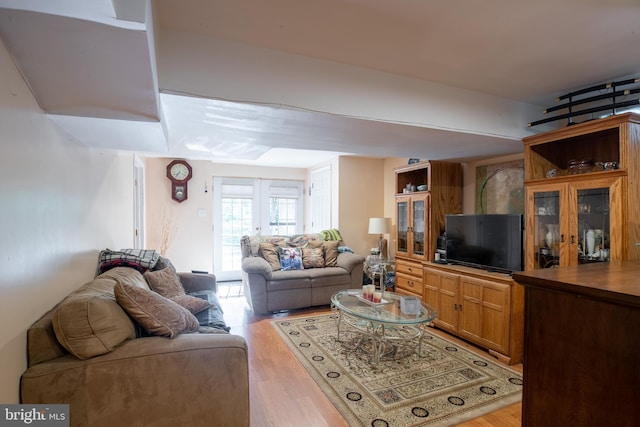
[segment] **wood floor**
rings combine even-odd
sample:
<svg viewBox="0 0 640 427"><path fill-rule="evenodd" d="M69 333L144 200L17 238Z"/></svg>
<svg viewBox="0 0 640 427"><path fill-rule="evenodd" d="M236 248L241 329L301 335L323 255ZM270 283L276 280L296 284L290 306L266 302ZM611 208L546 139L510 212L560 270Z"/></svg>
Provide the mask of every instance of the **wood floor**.
<svg viewBox="0 0 640 427"><path fill-rule="evenodd" d="M270 323L272 319L328 312L328 307L275 314L271 316L253 316L243 297L231 296L221 299L226 322L231 328L231 333L244 336L248 343L249 355L251 427L297 427L303 425L309 427L335 427L348 425L319 387L279 337ZM521 403L503 409L461 424L466 427L495 426L521 426ZM470 349L476 348L433 328L433 333L438 333L447 337ZM517 371L522 372L522 365L511 366ZM489 353L479 351L485 355Z"/></svg>

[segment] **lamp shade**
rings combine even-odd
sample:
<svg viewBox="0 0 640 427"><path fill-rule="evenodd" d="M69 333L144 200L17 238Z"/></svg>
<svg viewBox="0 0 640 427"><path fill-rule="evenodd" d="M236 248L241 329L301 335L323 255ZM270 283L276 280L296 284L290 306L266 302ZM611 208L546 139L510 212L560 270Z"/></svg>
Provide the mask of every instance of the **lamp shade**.
<svg viewBox="0 0 640 427"><path fill-rule="evenodd" d="M370 218L369 223L368 234L386 234L391 232L390 222L390 218Z"/></svg>

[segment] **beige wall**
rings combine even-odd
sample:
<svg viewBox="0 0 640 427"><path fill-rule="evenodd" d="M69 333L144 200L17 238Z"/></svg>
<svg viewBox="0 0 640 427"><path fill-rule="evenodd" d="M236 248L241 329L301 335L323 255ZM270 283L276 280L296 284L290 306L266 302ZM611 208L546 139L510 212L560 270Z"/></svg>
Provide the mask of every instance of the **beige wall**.
<svg viewBox="0 0 640 427"><path fill-rule="evenodd" d="M307 170L298 168L273 168L220 164L215 164L209 161L188 161L192 167L193 177L188 184L188 199L180 204L171 199L171 184L166 175L166 166L174 159L158 158L147 158L146 163L146 247L162 250L163 235L168 236L168 249L165 254L179 271L201 270L212 272L214 259L213 244L213 199L212 182L214 176L249 178L303 180L306 184ZM204 192L206 182L208 192ZM203 211L204 217L198 214Z"/></svg>
<svg viewBox="0 0 640 427"><path fill-rule="evenodd" d="M377 247L378 236L368 234L368 223L370 217L383 217L385 213L384 189L385 163L383 159L378 159L358 157L342 156L339 160L339 188L338 192L339 214L339 220L338 227L343 237L345 244L352 248L357 254L368 255L372 247Z"/></svg>
<svg viewBox="0 0 640 427"><path fill-rule="evenodd" d="M0 325L0 403L18 403L19 377L26 368L26 332L29 326L68 293L94 277L99 249L131 247L133 240L133 155L89 149L73 143L42 113L13 63L4 45L0 42L0 159L0 194L2 206L0 213L0 272Z"/></svg>

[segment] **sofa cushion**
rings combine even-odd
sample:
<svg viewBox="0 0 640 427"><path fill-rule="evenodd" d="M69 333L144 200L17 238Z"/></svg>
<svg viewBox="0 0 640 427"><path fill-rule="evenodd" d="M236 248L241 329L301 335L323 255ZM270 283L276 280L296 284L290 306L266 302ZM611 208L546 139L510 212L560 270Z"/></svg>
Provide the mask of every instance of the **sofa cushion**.
<svg viewBox="0 0 640 427"><path fill-rule="evenodd" d="M206 300L189 295L180 295L170 298L174 302L185 308L195 315L210 307L210 303Z"/></svg>
<svg viewBox="0 0 640 427"><path fill-rule="evenodd" d="M166 298L170 299L185 308L194 314L198 313L209 307L208 303L199 298L187 295L178 275L172 267L166 267L165 269L156 271L149 271L145 272L144 277L148 282L151 289Z"/></svg>
<svg viewBox="0 0 640 427"><path fill-rule="evenodd" d="M312 288L319 287L342 285L348 286L351 282L351 276L349 272L339 267L327 267L320 270L309 269L309 277Z"/></svg>
<svg viewBox="0 0 640 427"><path fill-rule="evenodd" d="M68 351L79 359L86 359L110 352L125 341L136 337L135 328L131 320L116 301L113 292L113 288L116 282L111 278L105 277L95 279L67 297L57 308L53 314L52 321L56 337L61 345Z"/></svg>
<svg viewBox="0 0 640 427"><path fill-rule="evenodd" d="M302 252L301 248L295 247L279 247L278 250L280 261L281 268L283 271L294 270L299 270L304 269L302 258Z"/></svg>
<svg viewBox="0 0 640 427"><path fill-rule="evenodd" d="M162 270L168 267L172 269L175 273L177 271L175 267L169 259L160 255L155 265L151 270L155 271L158 270Z"/></svg>
<svg viewBox="0 0 640 427"><path fill-rule="evenodd" d="M334 267L337 265L338 249L340 241L309 241L308 247L313 248L322 247L324 254L325 267Z"/></svg>
<svg viewBox="0 0 640 427"><path fill-rule="evenodd" d="M181 295L185 295L185 291L176 272L169 267L165 268L166 269L155 271L148 271L144 273L144 277L147 281L151 289L166 298L170 298Z"/></svg>
<svg viewBox="0 0 640 427"><path fill-rule="evenodd" d="M145 289L150 289L148 284L141 273L135 269L124 267L117 267L101 274L96 278L110 278L117 282L128 284L137 287ZM109 290L113 295L113 286L115 283L111 285ZM91 282L89 285L94 286Z"/></svg>
<svg viewBox="0 0 640 427"><path fill-rule="evenodd" d="M322 248L315 248L304 247L302 250L302 255L303 265L305 269L312 268L321 268L325 267L324 253Z"/></svg>
<svg viewBox="0 0 640 427"><path fill-rule="evenodd" d="M270 265L273 271L277 271L281 269L280 259L278 251L279 246L268 242L260 243L260 256L266 260Z"/></svg>
<svg viewBox="0 0 640 427"><path fill-rule="evenodd" d="M114 289L117 302L123 307L125 311L149 333L153 335L158 335L173 338L182 333L197 330L199 326L198 322L194 315L185 308L153 291L139 288L120 283L117 283Z"/></svg>

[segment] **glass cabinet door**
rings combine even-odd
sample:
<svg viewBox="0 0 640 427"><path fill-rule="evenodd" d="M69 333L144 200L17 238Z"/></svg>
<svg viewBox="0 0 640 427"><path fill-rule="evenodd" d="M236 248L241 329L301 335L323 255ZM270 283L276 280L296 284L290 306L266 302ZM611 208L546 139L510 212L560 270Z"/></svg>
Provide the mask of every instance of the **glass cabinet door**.
<svg viewBox="0 0 640 427"><path fill-rule="evenodd" d="M591 189L582 189L576 191L577 199L577 204L576 208L577 216L577 235L571 235L572 239L577 243L576 252L572 257L577 255L578 263L604 262L610 260L610 249L611 245L610 238L610 193L609 188L595 188Z"/></svg>
<svg viewBox="0 0 640 427"><path fill-rule="evenodd" d="M413 239L412 254L419 256L424 256L425 252L425 199L420 198L420 199L412 199L413 224L412 222Z"/></svg>
<svg viewBox="0 0 640 427"><path fill-rule="evenodd" d="M528 224L533 227L533 233L528 233L533 239L526 238L526 269L572 266L582 264L624 259L624 235L611 240L611 229L624 221L619 209L613 209L619 199L621 179L600 179L596 180L553 185L541 185L527 189L527 200Z"/></svg>
<svg viewBox="0 0 640 427"><path fill-rule="evenodd" d="M533 201L534 243L534 263L533 268L537 269L542 268L547 268L560 265L560 248L561 244L560 215L560 209L561 205L560 200L561 193L558 189L553 191L545 191L535 192L533 196Z"/></svg>
<svg viewBox="0 0 640 427"><path fill-rule="evenodd" d="M396 251L401 253L408 254L409 247L408 244L409 220L409 204L408 200L404 199L399 199L396 204L397 208L396 216L397 220L397 228Z"/></svg>

